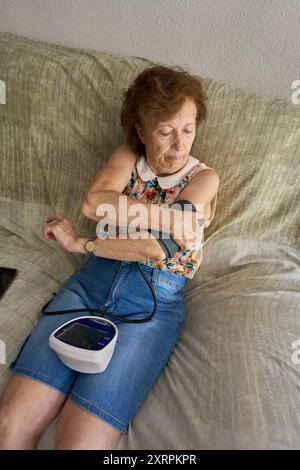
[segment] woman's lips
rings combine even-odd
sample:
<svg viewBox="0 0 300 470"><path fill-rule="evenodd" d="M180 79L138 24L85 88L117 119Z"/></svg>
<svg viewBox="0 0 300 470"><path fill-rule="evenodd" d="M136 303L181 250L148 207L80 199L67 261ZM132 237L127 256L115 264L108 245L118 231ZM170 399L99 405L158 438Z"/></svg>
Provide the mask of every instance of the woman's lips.
<svg viewBox="0 0 300 470"><path fill-rule="evenodd" d="M168 155L170 156L166 156L166 158L174 160L178 160L182 158L181 156L176 156Z"/></svg>

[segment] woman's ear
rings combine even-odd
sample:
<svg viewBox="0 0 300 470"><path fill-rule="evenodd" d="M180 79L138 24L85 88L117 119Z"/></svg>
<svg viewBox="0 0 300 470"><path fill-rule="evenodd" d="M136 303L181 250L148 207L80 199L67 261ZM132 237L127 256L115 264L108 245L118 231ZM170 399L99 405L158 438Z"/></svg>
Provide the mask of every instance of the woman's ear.
<svg viewBox="0 0 300 470"><path fill-rule="evenodd" d="M138 123L135 123L135 127L138 135L142 143L145 144L143 136L142 129Z"/></svg>

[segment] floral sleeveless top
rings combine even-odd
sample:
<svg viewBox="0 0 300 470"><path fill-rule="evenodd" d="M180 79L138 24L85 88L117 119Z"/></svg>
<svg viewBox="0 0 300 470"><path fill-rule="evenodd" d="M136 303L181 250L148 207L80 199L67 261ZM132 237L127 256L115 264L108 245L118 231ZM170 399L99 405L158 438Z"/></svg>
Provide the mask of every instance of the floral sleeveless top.
<svg viewBox="0 0 300 470"><path fill-rule="evenodd" d="M210 168L189 154L189 159L183 168L175 174L162 177L154 174L148 165L145 157L141 155L138 159L131 175L131 179L121 194L149 203L153 203L166 206L168 207L174 203L179 194L195 174L204 169ZM141 263L151 267L178 274L186 277L192 279L202 260L202 248L190 250L179 249L172 258L168 258L164 260L155 260L141 261ZM211 215L209 220L205 220L204 229L209 226L215 214L217 195L214 198L211 202ZM204 241L204 233L202 241Z"/></svg>

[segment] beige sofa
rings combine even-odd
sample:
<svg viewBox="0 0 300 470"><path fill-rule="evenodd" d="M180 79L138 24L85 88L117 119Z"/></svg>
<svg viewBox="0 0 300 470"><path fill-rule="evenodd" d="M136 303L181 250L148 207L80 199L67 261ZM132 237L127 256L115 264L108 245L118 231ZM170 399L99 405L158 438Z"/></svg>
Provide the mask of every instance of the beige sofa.
<svg viewBox="0 0 300 470"><path fill-rule="evenodd" d="M191 154L215 169L220 176L217 210L212 225L206 230L202 264L193 280L188 281L185 294L186 316L181 336L169 361L120 442L119 449L296 449L300 441L299 395L300 383L300 365L293 358L293 343L300 338L299 277L299 201L300 107L286 101L249 93L210 79L203 79L209 100L207 121L200 127ZM7 365L0 365L0 384L2 389L10 376L6 367L16 355L22 342L35 325L41 308L58 288L83 262L85 256L66 253L57 244L44 241L42 231L45 216L52 213L65 214L82 234L94 235L95 223L80 214L79 203L85 187L123 139L119 116L123 90L151 61L142 58L116 55L88 50L67 48L5 33L0 33L0 79L6 83L6 104L0 104L0 156L2 165L0 196L0 265L18 268L18 276L2 299L0 305L0 339L6 343ZM38 449L53 449L55 420L40 439Z"/></svg>

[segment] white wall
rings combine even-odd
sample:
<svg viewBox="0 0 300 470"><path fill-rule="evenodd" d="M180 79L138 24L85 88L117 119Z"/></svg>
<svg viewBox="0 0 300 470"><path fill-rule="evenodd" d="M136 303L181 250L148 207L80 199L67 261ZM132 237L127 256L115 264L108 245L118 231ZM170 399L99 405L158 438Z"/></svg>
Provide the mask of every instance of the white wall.
<svg viewBox="0 0 300 470"><path fill-rule="evenodd" d="M180 65L203 77L216 79L258 93L291 100L291 82L300 78L300 0L41 0L0 0L0 30L68 46L88 48L114 53L143 57L170 65Z"/></svg>

